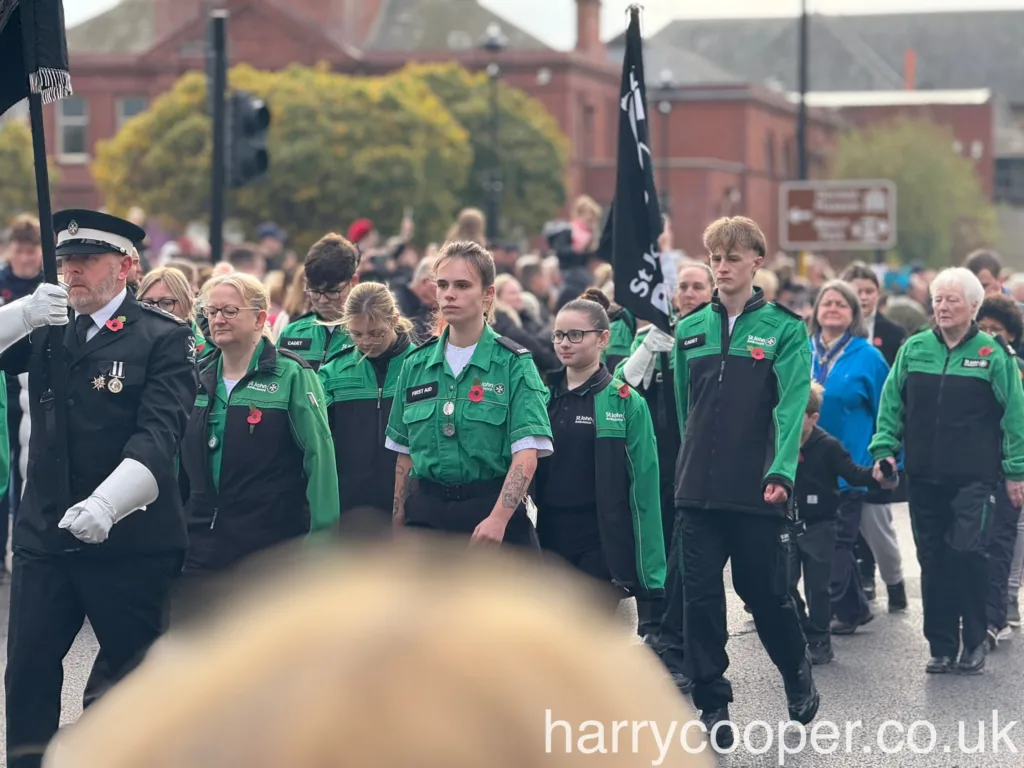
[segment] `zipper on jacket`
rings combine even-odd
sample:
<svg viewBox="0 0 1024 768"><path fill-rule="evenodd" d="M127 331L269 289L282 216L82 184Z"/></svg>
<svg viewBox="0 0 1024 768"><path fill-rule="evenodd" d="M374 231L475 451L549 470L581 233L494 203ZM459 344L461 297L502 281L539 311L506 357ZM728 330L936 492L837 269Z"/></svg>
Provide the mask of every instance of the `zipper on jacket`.
<svg viewBox="0 0 1024 768"><path fill-rule="evenodd" d="M221 465L223 471L225 445L226 439L228 415L230 411L230 400L234 393L245 382L258 373L258 369L246 373L237 383L228 395L224 415L224 439L219 447L222 452ZM204 463L210 486L211 494L218 500L214 503L219 505L219 490L214 481L212 469L210 465L208 441L204 440L206 447L206 459ZM219 506L215 506L209 529L213 531L219 512ZM203 432L204 439L207 433L206 421L204 419ZM215 393L210 399L210 406L217 395Z"/></svg>

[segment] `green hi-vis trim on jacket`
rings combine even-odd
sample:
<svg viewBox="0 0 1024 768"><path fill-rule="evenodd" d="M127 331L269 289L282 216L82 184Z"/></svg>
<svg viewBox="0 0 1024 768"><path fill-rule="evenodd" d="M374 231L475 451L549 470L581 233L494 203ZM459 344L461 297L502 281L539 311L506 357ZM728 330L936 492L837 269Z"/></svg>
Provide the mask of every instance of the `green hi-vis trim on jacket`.
<svg viewBox="0 0 1024 768"><path fill-rule="evenodd" d="M333 444L328 426L322 386L315 372L297 356L276 349L268 340L260 340L247 372L228 395L223 381L221 353L212 356L200 375L202 386L183 441L183 455L191 492L187 507L189 530L189 561L197 567L222 567L242 556L293 537L333 527L339 519L338 485Z"/></svg>
<svg viewBox="0 0 1024 768"><path fill-rule="evenodd" d="M646 402L642 396L619 379L610 376L607 383L593 395L595 432L596 498L598 522L603 551L613 582L641 600L663 597L666 572L666 549L661 511L659 461L652 421Z"/></svg>
<svg viewBox="0 0 1024 768"><path fill-rule="evenodd" d="M352 343L342 326L336 326L329 332L327 327L322 324L315 313L309 313L292 322L282 330L277 343L279 348L295 353L310 364L316 370Z"/></svg>
<svg viewBox="0 0 1024 768"><path fill-rule="evenodd" d="M804 321L790 311L765 300L762 291L757 287L730 331L728 314L715 295L711 302L677 322L674 370L677 412L682 440L676 490L676 506L777 514L784 514L782 505L770 506L763 499L765 485L773 483L793 488L799 453L802 426L810 391L810 347Z"/></svg>
<svg viewBox="0 0 1024 768"><path fill-rule="evenodd" d="M605 362L610 370L614 370L622 359L628 357L636 332L636 321L632 314L626 309L621 309L611 314L610 334L609 345L602 355L602 362Z"/></svg>
<svg viewBox="0 0 1024 768"><path fill-rule="evenodd" d="M445 350L450 329L446 328L440 338L428 342L408 355L402 369L387 428L387 436L397 444L409 448L415 477L446 485L460 485L506 477L511 464L511 444L531 436L552 437L546 406L548 394L529 352L511 340L499 336L486 325L471 359L458 376L454 376L445 358Z"/></svg>
<svg viewBox="0 0 1024 768"><path fill-rule="evenodd" d="M354 347L349 347L322 367L318 372L326 393L328 414L335 447L342 512L361 507L370 507L384 511L391 511L394 495L394 473L397 454L385 447L386 429L404 361L415 348L407 336L401 335L390 350L384 351L386 370L380 359L372 362Z"/></svg>
<svg viewBox="0 0 1024 768"><path fill-rule="evenodd" d="M981 481L994 482L1002 475L1012 480L1024 480L1024 392L1015 357L1002 340L980 332L974 322L960 343L950 350L938 330L924 330L910 337L900 349L882 391L875 435L868 449L876 460L897 455L901 443L905 449L905 466L908 476L941 484L960 485Z"/></svg>

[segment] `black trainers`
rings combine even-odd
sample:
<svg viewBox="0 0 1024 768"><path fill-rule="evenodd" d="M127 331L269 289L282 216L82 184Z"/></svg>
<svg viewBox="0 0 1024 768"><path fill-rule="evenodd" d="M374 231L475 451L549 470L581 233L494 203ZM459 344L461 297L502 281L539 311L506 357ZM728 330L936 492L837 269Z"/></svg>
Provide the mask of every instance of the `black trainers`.
<svg viewBox="0 0 1024 768"><path fill-rule="evenodd" d="M976 648L969 650L965 649L961 656L956 670L962 674L979 674L984 670L988 647L986 642L982 642Z"/></svg>
<svg viewBox="0 0 1024 768"><path fill-rule="evenodd" d="M836 619L832 619L830 630L832 635L851 635L860 627L870 623L874 618L873 613L869 610L866 614L852 622L847 622Z"/></svg>
<svg viewBox="0 0 1024 768"><path fill-rule="evenodd" d="M813 644L808 646L809 657L812 665L821 665L829 663L834 659L834 652L831 643L823 643Z"/></svg>
<svg viewBox="0 0 1024 768"><path fill-rule="evenodd" d="M956 667L955 659L951 657L941 656L937 656L930 659L926 666L926 673L931 674L943 674L955 671Z"/></svg>
<svg viewBox="0 0 1024 768"><path fill-rule="evenodd" d="M794 672L783 675L790 719L805 725L811 722L816 715L820 704L820 697L813 680L811 663L805 658Z"/></svg>
<svg viewBox="0 0 1024 768"><path fill-rule="evenodd" d="M728 705L719 709L707 710L702 710L700 718L706 729L710 740L717 749L722 751L730 749L733 745L735 740L735 731L730 719Z"/></svg>
<svg viewBox="0 0 1024 768"><path fill-rule="evenodd" d="M887 586L888 598L888 611L891 613L902 612L908 609L908 604L904 582L900 581L898 584Z"/></svg>

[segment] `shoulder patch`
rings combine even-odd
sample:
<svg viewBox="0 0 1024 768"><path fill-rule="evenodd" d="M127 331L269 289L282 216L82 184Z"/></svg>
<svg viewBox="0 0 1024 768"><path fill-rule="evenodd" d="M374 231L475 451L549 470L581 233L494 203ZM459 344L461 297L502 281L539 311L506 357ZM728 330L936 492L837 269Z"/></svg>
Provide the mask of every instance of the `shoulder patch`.
<svg viewBox="0 0 1024 768"><path fill-rule="evenodd" d="M186 321L158 307L139 302L139 306L144 310L152 313L165 319L171 320L180 325L185 325Z"/></svg>
<svg viewBox="0 0 1024 768"><path fill-rule="evenodd" d="M300 367L312 369L312 365L299 355L289 350L278 348L277 351L279 355L300 364Z"/></svg>
<svg viewBox="0 0 1024 768"><path fill-rule="evenodd" d="M786 314L787 314L803 322L804 318L793 310L779 303L775 302L769 302L772 306Z"/></svg>
<svg viewBox="0 0 1024 768"><path fill-rule="evenodd" d="M513 340L503 336L499 336L495 340L498 344L512 352L517 356L522 356L531 354L529 350Z"/></svg>
<svg viewBox="0 0 1024 768"><path fill-rule="evenodd" d="M1010 357L1016 357L1016 352L1002 336L997 334L993 337L995 340L1004 350Z"/></svg>

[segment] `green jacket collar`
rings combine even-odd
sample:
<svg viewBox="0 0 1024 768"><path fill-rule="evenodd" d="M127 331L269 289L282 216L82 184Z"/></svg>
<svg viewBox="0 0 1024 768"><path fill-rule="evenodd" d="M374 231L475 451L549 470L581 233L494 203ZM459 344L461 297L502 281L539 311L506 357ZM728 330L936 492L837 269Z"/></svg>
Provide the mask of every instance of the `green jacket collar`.
<svg viewBox="0 0 1024 768"><path fill-rule="evenodd" d="M951 349L959 348L970 342L980 331L979 327L975 321L972 321L966 333L959 343ZM946 341L942 335L941 330L938 326L934 326L933 332L939 342L943 347L947 347Z"/></svg>
<svg viewBox="0 0 1024 768"><path fill-rule="evenodd" d="M262 373L275 373L278 351L275 345L270 343L263 337L258 344L251 360L247 374L256 371ZM209 393L216 392L218 384L222 377L222 351L218 349L210 357L199 376L205 390Z"/></svg>
<svg viewBox="0 0 1024 768"><path fill-rule="evenodd" d="M762 289L755 286L751 297L746 303L741 314L744 314L758 310L768 305ZM726 311L720 300L719 291L716 289L713 294L711 302L712 310L721 314L726 312Z"/></svg>
<svg viewBox="0 0 1024 768"><path fill-rule="evenodd" d="M497 346L496 341L498 334L486 323L484 329L466 369L473 366L483 370L489 369L494 350ZM436 365L443 366L445 361L445 351L449 336L450 328L446 327L436 343L429 359L428 368Z"/></svg>

